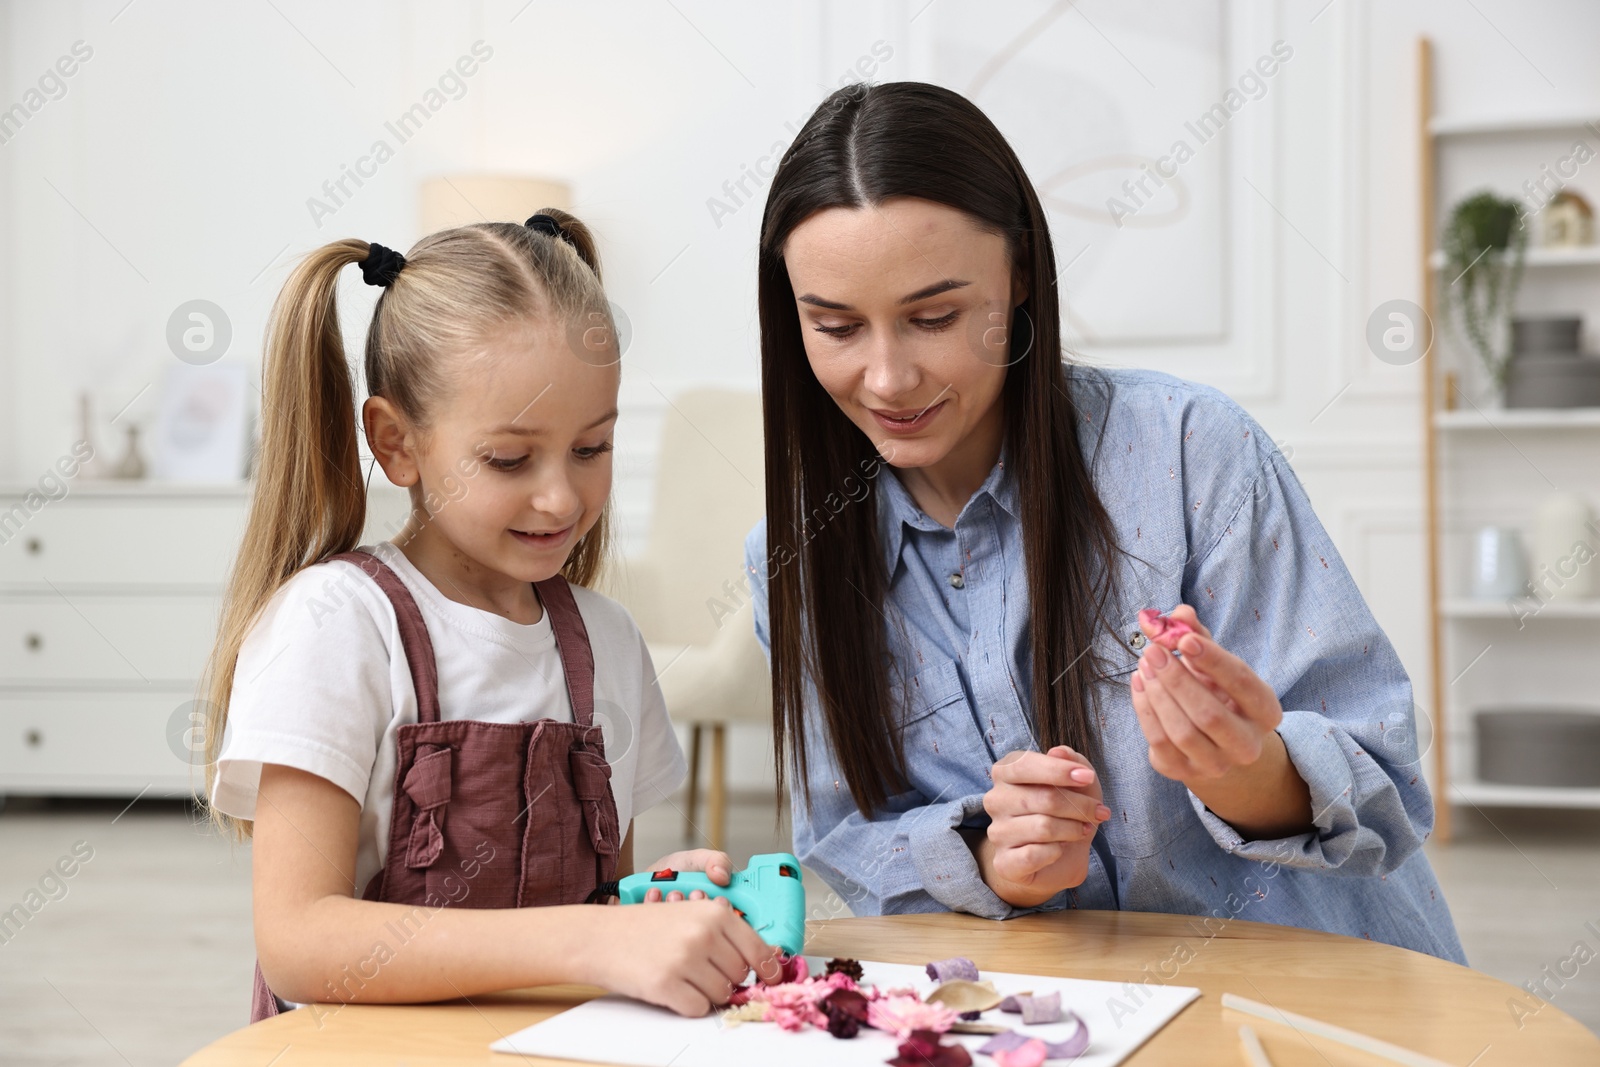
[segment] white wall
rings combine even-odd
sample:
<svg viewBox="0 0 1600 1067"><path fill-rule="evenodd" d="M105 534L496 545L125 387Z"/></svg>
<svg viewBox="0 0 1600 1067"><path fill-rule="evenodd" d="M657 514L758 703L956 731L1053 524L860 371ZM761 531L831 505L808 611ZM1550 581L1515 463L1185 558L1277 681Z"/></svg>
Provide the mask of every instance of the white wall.
<svg viewBox="0 0 1600 1067"><path fill-rule="evenodd" d="M602 234L609 287L636 330L626 373L616 492L625 530L635 542L648 516L653 437L666 394L694 382L756 387L754 263L759 196L717 224L706 203L792 133L818 99L880 41L893 52L874 80L927 76L938 20L964 17L954 0L741 4L726 0L593 4L308 2L224 5L172 0L0 5L0 108L9 106L79 39L94 55L0 152L4 252L0 261L0 476L28 479L49 465L74 437L74 395L89 389L100 417L100 447L119 452L104 422L130 402L122 421L148 422L166 367L165 320L178 303L197 297L218 302L233 320L231 359L255 364L269 303L297 253L350 234L404 248L417 237L416 188L442 171L519 171L571 182L578 212ZM1362 341L1367 314L1389 297L1418 298L1413 38L1430 33L1438 45L1441 110L1509 110L1600 101L1600 68L1591 61L1600 8L1576 2L1253 2L1230 7L1226 71L1241 69L1275 38L1296 50L1263 100L1227 132L1227 336L1201 344L1087 351L1096 358L1156 366L1220 385L1239 397L1283 445L1427 702L1418 371L1378 363ZM332 217L315 226L306 204L478 40L494 52L451 101ZM1083 3L1079 30L1140 59L1138 37L1121 29L1116 4ZM736 785L761 786L769 762L762 737L739 735L733 744ZM348 331L358 338L373 297L352 274L343 300ZM980 8L1023 27L1046 5Z"/></svg>

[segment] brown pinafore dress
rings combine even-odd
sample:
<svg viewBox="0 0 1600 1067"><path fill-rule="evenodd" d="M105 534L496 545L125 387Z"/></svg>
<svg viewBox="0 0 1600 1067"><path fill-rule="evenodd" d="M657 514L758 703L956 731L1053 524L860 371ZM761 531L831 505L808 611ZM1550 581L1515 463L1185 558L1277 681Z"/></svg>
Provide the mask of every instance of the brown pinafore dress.
<svg viewBox="0 0 1600 1067"><path fill-rule="evenodd" d="M399 726L396 778L385 867L367 885L363 899L412 905L501 908L583 903L601 883L614 880L621 835L600 726L593 723L594 660L586 629L567 581L559 575L534 585L554 633L573 713L572 723L542 719L508 724L467 719L440 720L437 665L422 613L401 579L375 555L354 550L330 558L354 563L379 585L393 605L416 696L419 722ZM256 965L251 1022L279 1014L279 1004Z"/></svg>

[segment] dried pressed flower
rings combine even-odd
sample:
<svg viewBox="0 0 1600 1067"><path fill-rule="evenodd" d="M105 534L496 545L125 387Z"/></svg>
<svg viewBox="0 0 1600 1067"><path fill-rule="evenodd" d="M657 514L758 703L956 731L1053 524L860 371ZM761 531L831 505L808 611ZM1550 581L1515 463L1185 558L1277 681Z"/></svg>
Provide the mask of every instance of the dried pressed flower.
<svg viewBox="0 0 1600 1067"><path fill-rule="evenodd" d="M955 957L949 959L931 962L926 965L926 971L930 979L939 982L955 980L979 981L978 969L973 961L964 957Z"/></svg>
<svg viewBox="0 0 1600 1067"><path fill-rule="evenodd" d="M924 1003L915 996L891 996L869 1002L867 1023L874 1028L891 1033L903 1039L915 1031L945 1032L958 1020L957 1013L941 1005Z"/></svg>
<svg viewBox="0 0 1600 1067"><path fill-rule="evenodd" d="M1004 999L992 983L958 979L944 982L927 995L926 1000L930 1003L940 1003L966 1017L998 1006Z"/></svg>
<svg viewBox="0 0 1600 1067"><path fill-rule="evenodd" d="M893 1067L970 1067L972 1060L969 1051L960 1044L942 1044L938 1033L920 1030L911 1033L899 1047L897 1056L887 1061Z"/></svg>
<svg viewBox="0 0 1600 1067"><path fill-rule="evenodd" d="M861 965L857 960L846 958L833 958L828 961L825 968L825 975L831 975L837 973L847 974L853 981L858 983L863 980L863 971Z"/></svg>

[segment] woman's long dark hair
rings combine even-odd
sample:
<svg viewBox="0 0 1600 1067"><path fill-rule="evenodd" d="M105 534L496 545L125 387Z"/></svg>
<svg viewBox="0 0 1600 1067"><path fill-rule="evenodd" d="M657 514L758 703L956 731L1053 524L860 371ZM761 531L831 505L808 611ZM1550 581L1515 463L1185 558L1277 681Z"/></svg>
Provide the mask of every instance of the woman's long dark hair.
<svg viewBox="0 0 1600 1067"><path fill-rule="evenodd" d="M1003 389L1006 455L1018 487L1029 598L1034 728L1041 749L1064 743L1097 760L1094 682L1102 667L1092 645L1111 586L1116 532L1098 496L1077 439L1083 417L1075 406L1062 367L1055 260L1041 203L1013 150L990 120L966 98L935 85L901 82L843 88L824 100L797 136L774 175L764 214L759 255L759 303L765 431L769 601L776 766L782 796L791 764L810 805L803 701L808 681L815 689L823 727L857 807L870 814L907 785L905 757L890 705L888 640L883 609L888 582L877 532L877 450L820 386L807 360L783 247L796 226L831 206L866 207L897 197L915 197L956 208L1005 238L1029 294L1022 307L1033 329L1010 331L1013 349Z"/></svg>

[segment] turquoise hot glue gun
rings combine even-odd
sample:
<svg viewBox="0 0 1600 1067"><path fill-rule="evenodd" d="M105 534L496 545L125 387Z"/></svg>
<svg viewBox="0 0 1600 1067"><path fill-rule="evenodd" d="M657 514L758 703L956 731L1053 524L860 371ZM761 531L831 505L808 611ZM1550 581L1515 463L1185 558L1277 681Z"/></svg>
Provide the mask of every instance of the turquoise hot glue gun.
<svg viewBox="0 0 1600 1067"><path fill-rule="evenodd" d="M633 874L616 882L616 895L622 904L643 903L650 888L660 889L663 895L675 891L688 895L693 890L701 890L709 897L725 897L766 942L782 949L789 957L800 955L803 948L805 928L805 897L799 861L791 854L779 853L753 856L745 869L732 874L729 886L716 885L705 873L664 870Z"/></svg>

